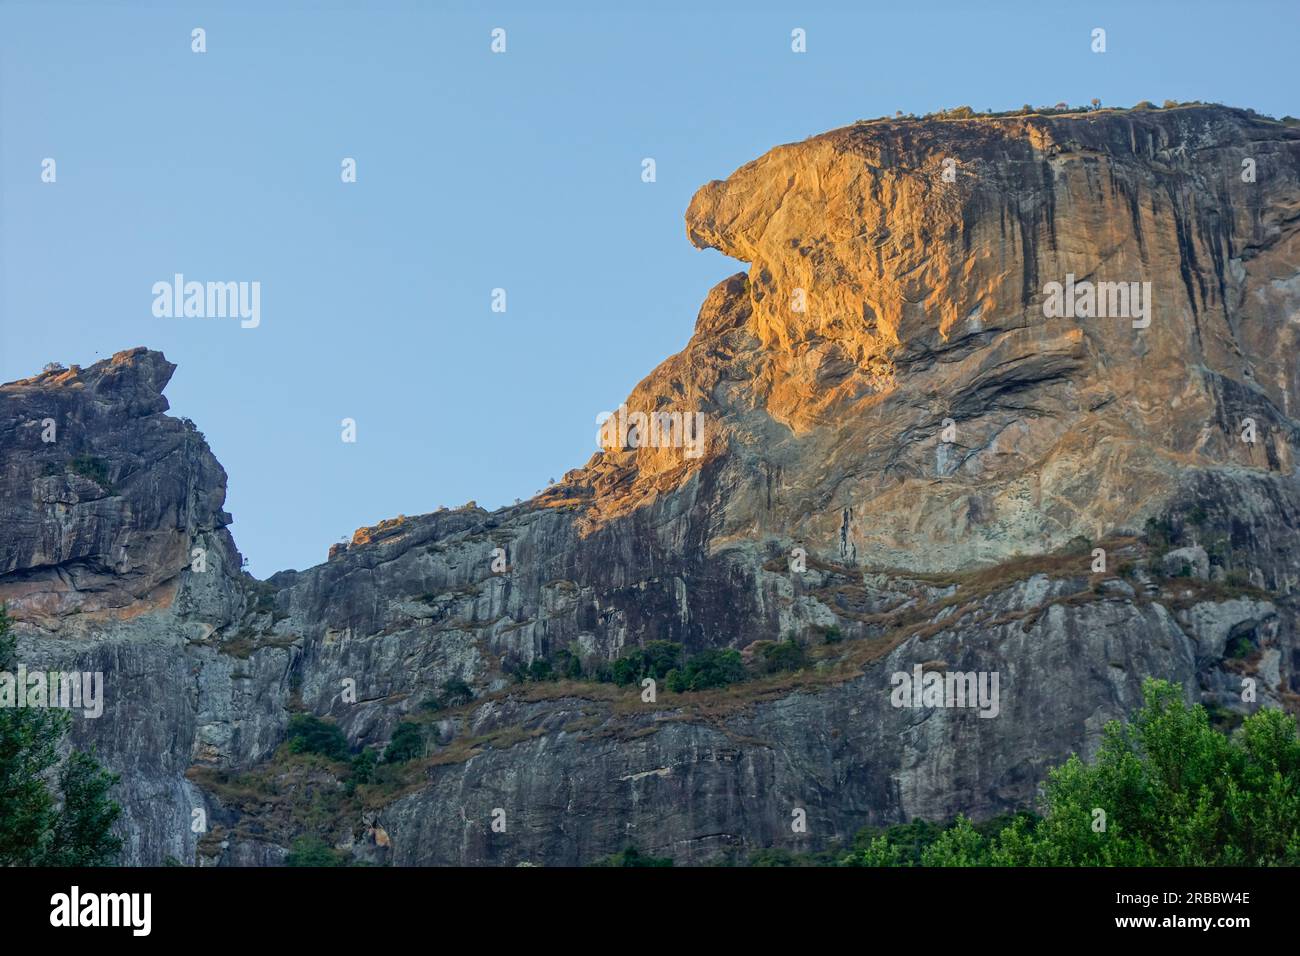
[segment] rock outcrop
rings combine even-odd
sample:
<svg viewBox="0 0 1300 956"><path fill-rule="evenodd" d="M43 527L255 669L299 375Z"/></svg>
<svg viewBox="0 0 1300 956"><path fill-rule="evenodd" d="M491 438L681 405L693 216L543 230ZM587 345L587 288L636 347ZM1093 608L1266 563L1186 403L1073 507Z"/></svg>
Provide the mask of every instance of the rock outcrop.
<svg viewBox="0 0 1300 956"><path fill-rule="evenodd" d="M314 831L357 860L401 864L580 864L632 844L692 864L764 847L827 849L865 825L996 813L1029 804L1046 766L1097 747L1104 722L1135 709L1144 676L1170 677L1226 719L1260 705L1300 706L1300 649L1292 591L1300 576L1300 487L1294 469L1300 401L1300 129L1224 107L859 124L776 149L698 192L687 213L688 238L750 264L707 294L691 341L632 390L605 450L529 502L491 512L473 506L381 523L309 570L250 579L226 529L225 474L192 424L168 417L162 392L174 366L145 348L0 387L0 599L8 603L28 666L104 671L110 694L103 719L76 721L73 734L121 774L128 863L280 864L293 838ZM583 679L514 683L519 669L567 651L593 670L652 640L678 641L691 653L793 636L804 646L807 665L718 690L675 693ZM354 747L385 744L403 718L421 724L427 752L369 786L350 786L324 762L282 760L287 722L300 710L335 720ZM926 670L998 674L997 709L895 707L892 675ZM1054 308L1052 284L1116 283L1104 318ZM422 705L452 681L465 681L474 699L433 710ZM806 812L807 832L791 830L793 811Z"/></svg>

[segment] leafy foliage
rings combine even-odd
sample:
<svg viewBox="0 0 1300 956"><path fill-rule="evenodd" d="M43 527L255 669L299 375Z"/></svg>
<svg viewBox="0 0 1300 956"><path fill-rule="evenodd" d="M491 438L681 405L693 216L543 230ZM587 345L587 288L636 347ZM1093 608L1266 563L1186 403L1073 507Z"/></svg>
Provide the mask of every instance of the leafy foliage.
<svg viewBox="0 0 1300 956"><path fill-rule="evenodd" d="M765 642L760 648L758 654L761 669L767 673L775 673L785 671L797 671L807 665L807 656L803 647L792 637L787 637L783 642Z"/></svg>
<svg viewBox="0 0 1300 956"><path fill-rule="evenodd" d="M75 473L93 481L104 489L111 492L113 488L109 479L107 463L101 458L88 455L78 455L71 460L69 467Z"/></svg>
<svg viewBox="0 0 1300 956"><path fill-rule="evenodd" d="M533 660L529 666L527 672L527 678L532 681L539 682L554 679L555 675L550 661L542 656Z"/></svg>
<svg viewBox="0 0 1300 956"><path fill-rule="evenodd" d="M670 671L680 666L684 649L680 643L662 640L649 641L644 647L635 648L614 662L612 673L613 682L621 686L638 682L647 677L657 680L665 680Z"/></svg>
<svg viewBox="0 0 1300 956"><path fill-rule="evenodd" d="M1179 685L1149 679L1144 686L1144 706L1130 723L1110 722L1095 762L1086 765L1076 755L1049 773L1045 793L1045 814L1040 820L1023 813L993 828L976 826L962 816L941 831L922 821L865 836L860 846L843 861L849 865L902 866L1231 866L1300 865L1300 746L1294 718L1277 710L1263 709L1246 718L1231 738L1214 729L1203 706L1186 707Z"/></svg>
<svg viewBox="0 0 1300 956"><path fill-rule="evenodd" d="M329 845L324 839L313 835L307 835L294 839L284 865L292 867L336 867L345 865L342 854Z"/></svg>
<svg viewBox="0 0 1300 956"><path fill-rule="evenodd" d="M375 749L367 746L352 759L349 781L352 785L367 784L374 782L379 759Z"/></svg>
<svg viewBox="0 0 1300 956"><path fill-rule="evenodd" d="M583 676L583 665L580 656L572 650L566 649L561 649L555 655L553 671L557 676L572 680L580 680Z"/></svg>
<svg viewBox="0 0 1300 956"><path fill-rule="evenodd" d="M642 853L633 845L629 845L624 850L601 859L590 865L598 867L673 867L673 860L669 857L654 857Z"/></svg>
<svg viewBox="0 0 1300 956"><path fill-rule="evenodd" d="M472 701L474 697L472 688L467 682L459 678L451 678L444 683L441 696L433 695L426 697L422 704L423 709L435 711L450 707L456 707Z"/></svg>
<svg viewBox="0 0 1300 956"><path fill-rule="evenodd" d="M74 749L59 767L59 744L68 728L70 717L66 711L53 709L0 707L0 866L112 866L120 852L123 841L111 833L122 809L107 795L119 778L103 769L92 754ZM10 670L16 659L16 643L5 608L0 605L0 670ZM45 782L57 766L59 801Z"/></svg>
<svg viewBox="0 0 1300 956"><path fill-rule="evenodd" d="M726 686L743 681L748 676L739 652L729 649L708 649L691 658L681 670L674 669L667 674L666 684L673 692L695 691Z"/></svg>
<svg viewBox="0 0 1300 956"><path fill-rule="evenodd" d="M425 748L424 733L418 724L408 721L403 721L397 726L383 755L383 762L388 764L401 763L423 756Z"/></svg>
<svg viewBox="0 0 1300 956"><path fill-rule="evenodd" d="M288 729L288 742L290 750L294 753L310 753L319 754L335 760L344 761L349 760L349 747L345 736L336 725L310 714L297 714L291 719Z"/></svg>

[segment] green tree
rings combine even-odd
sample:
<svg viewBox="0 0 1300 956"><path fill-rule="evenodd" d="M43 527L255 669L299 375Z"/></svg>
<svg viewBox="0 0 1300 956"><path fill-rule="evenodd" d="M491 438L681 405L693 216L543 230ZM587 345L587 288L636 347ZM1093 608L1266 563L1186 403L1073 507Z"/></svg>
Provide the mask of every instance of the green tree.
<svg viewBox="0 0 1300 956"><path fill-rule="evenodd" d="M729 648L725 649L708 649L693 657L687 663L683 673L686 689L695 691L726 686L743 681L746 676L743 661L738 651Z"/></svg>
<svg viewBox="0 0 1300 956"><path fill-rule="evenodd" d="M918 819L905 824L895 825L883 830L875 828L864 828L855 839L856 850L843 861L845 865L860 866L887 866L916 865L920 863L924 852L938 839L944 829L941 825Z"/></svg>
<svg viewBox="0 0 1300 956"><path fill-rule="evenodd" d="M1023 813L976 826L962 816L935 836L925 821L859 835L859 846L842 861L847 865L1014 866L1255 866L1300 865L1300 746L1295 717L1267 708L1246 717L1231 738L1213 728L1204 706L1186 706L1180 686L1150 678L1144 685L1144 705L1129 723L1113 721L1106 726L1097 759L1087 765L1075 755L1047 775L1042 819Z"/></svg>
<svg viewBox="0 0 1300 956"><path fill-rule="evenodd" d="M92 754L73 749L57 772L59 800L48 788L45 780L58 764L58 746L69 726L69 713L57 709L0 707L0 866L18 865L105 866L115 862L123 842L111 832L122 810L107 794L120 778L102 769ZM0 670L10 671L16 662L16 640L12 634L6 608L0 605Z"/></svg>
<svg viewBox="0 0 1300 956"><path fill-rule="evenodd" d="M351 774L349 779L352 784L368 784L374 781L379 758L374 748L366 747L355 756L351 763Z"/></svg>
<svg viewBox="0 0 1300 956"><path fill-rule="evenodd" d="M920 863L924 866L971 866L988 865L989 853L986 840L964 815L960 815L951 827L944 830L934 842L922 851Z"/></svg>
<svg viewBox="0 0 1300 956"><path fill-rule="evenodd" d="M293 753L312 753L322 755L334 760L345 761L349 759L349 749L346 737L337 725L310 714L296 714L291 718L288 729L288 741L290 749Z"/></svg>
<svg viewBox="0 0 1300 956"><path fill-rule="evenodd" d="M402 763L424 755L425 744L424 734L420 726L414 722L404 721L397 726L383 755L383 763Z"/></svg>
<svg viewBox="0 0 1300 956"><path fill-rule="evenodd" d="M120 852L122 840L112 834L111 829L121 812L120 806L108 797L109 791L120 780L119 776L102 769L92 752L72 751L60 772L60 787L64 803L55 823L46 864L62 866L94 866L111 864Z"/></svg>
<svg viewBox="0 0 1300 956"><path fill-rule="evenodd" d="M584 674L580 655L567 648L561 648L555 653L554 670L557 676L572 680L580 680Z"/></svg>
<svg viewBox="0 0 1300 956"><path fill-rule="evenodd" d="M1204 706L1186 707L1179 685L1149 679L1144 686L1145 705L1130 724L1108 723L1097 759L1088 766L1074 756L1048 775L1045 816L1030 836L1022 823L1000 836L999 862L1045 865L1155 866L1294 865L1300 862L1300 747L1294 718L1276 710L1261 710L1247 717L1231 739L1212 727Z"/></svg>
<svg viewBox="0 0 1300 956"><path fill-rule="evenodd" d="M633 649L615 661L612 668L612 678L615 683L621 685L636 683L647 677L657 680L665 680L670 671L681 666L683 647L680 643L662 640L649 641L644 647Z"/></svg>
<svg viewBox="0 0 1300 956"><path fill-rule="evenodd" d="M805 651L795 638L790 637L780 642L765 642L760 650L763 670L768 673L774 673L782 671L796 671L806 666L807 660Z"/></svg>

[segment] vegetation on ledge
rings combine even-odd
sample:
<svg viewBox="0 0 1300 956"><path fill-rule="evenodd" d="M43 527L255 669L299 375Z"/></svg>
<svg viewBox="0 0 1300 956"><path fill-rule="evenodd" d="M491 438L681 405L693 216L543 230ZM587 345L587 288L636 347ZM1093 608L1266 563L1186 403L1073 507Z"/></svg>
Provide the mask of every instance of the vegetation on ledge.
<svg viewBox="0 0 1300 956"><path fill-rule="evenodd" d="M851 851L830 860L827 854L803 854L768 849L751 855L748 865L947 866L1300 866L1300 748L1295 717L1267 708L1246 717L1230 736L1213 728L1205 707L1185 705L1179 685L1149 679L1144 686L1145 704L1130 723L1108 723L1100 752L1090 765L1074 755L1047 775L1041 816L1028 810L976 824L962 815L944 827L920 819L884 829L868 828L860 832Z"/></svg>

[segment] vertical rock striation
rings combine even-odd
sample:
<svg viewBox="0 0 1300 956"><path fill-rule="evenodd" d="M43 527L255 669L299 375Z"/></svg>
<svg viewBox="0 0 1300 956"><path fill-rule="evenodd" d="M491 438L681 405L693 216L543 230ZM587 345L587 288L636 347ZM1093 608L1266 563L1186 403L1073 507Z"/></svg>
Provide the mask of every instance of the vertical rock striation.
<svg viewBox="0 0 1300 956"><path fill-rule="evenodd" d="M1296 340L1300 319L1300 130L1227 107L859 124L776 149L698 192L686 213L688 238L749 264L708 292L691 341L632 390L627 410L704 415L698 457L674 446L609 448L531 501L492 512L470 507L381 523L314 568L257 581L242 573L223 507L226 475L193 425L170 418L162 393L174 366L145 348L0 387L0 598L11 606L28 666L105 671L110 693L104 718L76 721L74 736L121 773L128 863L278 864L293 838L314 827L358 860L404 864L581 864L634 842L647 851L699 863L760 847L829 848L863 825L1001 812L1028 803L1046 766L1097 745L1104 722L1136 708L1144 676L1171 677L1219 713L1242 710L1242 678L1257 682L1259 703L1295 708L1300 701L1300 652L1292 593L1300 574ZM793 635L808 647L810 666L722 691L669 694L643 704L639 688L582 681L512 684L514 670L569 649L594 665L654 639L680 642L693 652ZM354 746L385 744L402 718L422 723L429 751L360 798L325 767L289 766L276 753L294 711L333 718ZM1000 711L892 707L890 676L915 667L999 673ZM1053 314L1050 283L1150 283L1147 312L1092 318ZM421 703L455 679L471 685L475 700L431 713ZM790 831L792 809L807 811L808 833ZM189 830L194 808L212 823L206 835ZM806 571L791 571L793 549L806 552ZM495 548L505 549L509 569L493 572Z"/></svg>

